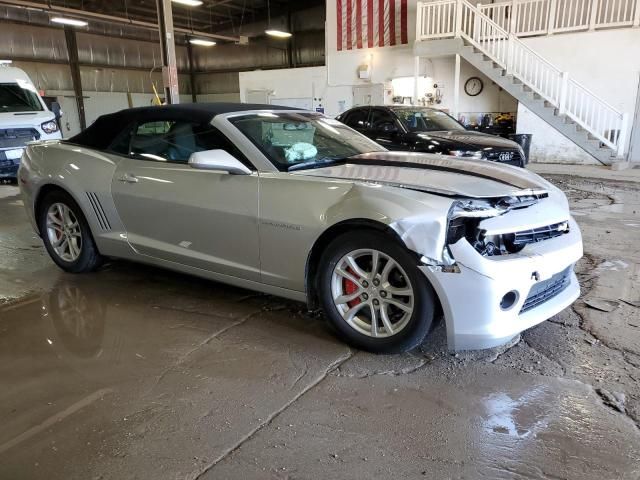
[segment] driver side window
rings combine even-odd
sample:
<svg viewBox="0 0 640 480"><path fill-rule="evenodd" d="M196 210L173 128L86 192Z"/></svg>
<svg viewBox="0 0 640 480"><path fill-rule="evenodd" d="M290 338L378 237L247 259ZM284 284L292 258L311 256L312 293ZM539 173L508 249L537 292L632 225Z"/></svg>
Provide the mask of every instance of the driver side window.
<svg viewBox="0 0 640 480"><path fill-rule="evenodd" d="M177 162L186 163L193 152L201 150L197 146L192 123L172 121L152 121L138 124L131 142L130 154L152 160Z"/></svg>
<svg viewBox="0 0 640 480"><path fill-rule="evenodd" d="M128 128L117 137L109 149L113 152L144 160L167 162L187 163L192 153L197 152L218 149L225 150L250 168L255 169L246 158L225 136L209 123L200 124L191 122L168 120L154 121L141 122Z"/></svg>
<svg viewBox="0 0 640 480"><path fill-rule="evenodd" d="M396 127L395 117L389 112L385 110L379 109L373 109L371 119L371 127L373 131L384 131L386 127Z"/></svg>

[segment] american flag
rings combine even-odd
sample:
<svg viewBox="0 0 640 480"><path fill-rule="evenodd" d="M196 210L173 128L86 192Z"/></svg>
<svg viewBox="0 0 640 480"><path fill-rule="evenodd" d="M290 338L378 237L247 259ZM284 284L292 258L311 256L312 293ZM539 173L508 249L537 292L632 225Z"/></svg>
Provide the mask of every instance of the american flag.
<svg viewBox="0 0 640 480"><path fill-rule="evenodd" d="M337 20L337 51L400 45L398 44L408 44L407 17L407 0L336 0Z"/></svg>

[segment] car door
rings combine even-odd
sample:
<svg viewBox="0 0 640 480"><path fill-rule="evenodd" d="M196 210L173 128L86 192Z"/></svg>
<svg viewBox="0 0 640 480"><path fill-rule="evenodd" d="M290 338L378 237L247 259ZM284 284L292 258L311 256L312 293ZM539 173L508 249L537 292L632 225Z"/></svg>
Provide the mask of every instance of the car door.
<svg viewBox="0 0 640 480"><path fill-rule="evenodd" d="M387 109L379 108L372 108L369 125L370 129L368 136L381 145L391 150L406 150L410 148L403 140L403 132L402 128L394 114Z"/></svg>
<svg viewBox="0 0 640 480"><path fill-rule="evenodd" d="M192 152L223 148L247 165L248 160L211 124L201 125L188 122L163 120L138 123L114 141L113 151L122 155L112 182L112 193L116 207L126 229L128 242L139 254L231 276L259 281L258 198L258 176L255 172L249 175L234 175L224 172L191 168L187 162Z"/></svg>

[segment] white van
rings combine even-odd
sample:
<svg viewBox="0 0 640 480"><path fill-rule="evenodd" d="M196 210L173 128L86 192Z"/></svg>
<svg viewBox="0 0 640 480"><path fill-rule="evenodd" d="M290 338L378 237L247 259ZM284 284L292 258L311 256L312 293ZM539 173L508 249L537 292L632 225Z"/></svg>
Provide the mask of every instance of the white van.
<svg viewBox="0 0 640 480"><path fill-rule="evenodd" d="M18 68L7 66L8 62L4 61L0 65L0 180L5 179L14 180L17 176L17 172L24 147L27 142L39 140L60 139L61 133L54 114L49 110L31 81L25 72Z"/></svg>

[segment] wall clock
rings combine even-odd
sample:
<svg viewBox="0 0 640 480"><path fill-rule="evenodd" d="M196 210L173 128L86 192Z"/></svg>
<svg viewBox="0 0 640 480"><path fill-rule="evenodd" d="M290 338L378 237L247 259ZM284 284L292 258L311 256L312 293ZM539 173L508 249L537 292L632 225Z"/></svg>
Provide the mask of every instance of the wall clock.
<svg viewBox="0 0 640 480"><path fill-rule="evenodd" d="M483 88L483 84L482 80L478 77L471 77L465 82L464 89L466 94L470 96L477 96L482 92Z"/></svg>

